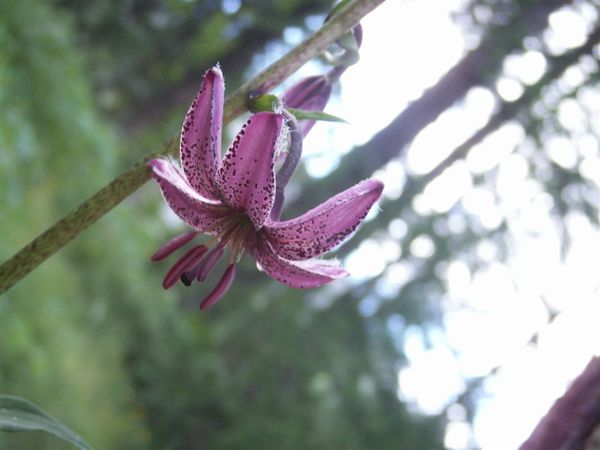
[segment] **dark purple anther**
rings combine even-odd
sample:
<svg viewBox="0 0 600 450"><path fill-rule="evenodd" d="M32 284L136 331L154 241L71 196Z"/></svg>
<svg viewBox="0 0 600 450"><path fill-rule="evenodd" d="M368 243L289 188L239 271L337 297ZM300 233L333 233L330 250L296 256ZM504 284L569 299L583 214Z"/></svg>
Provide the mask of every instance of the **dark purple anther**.
<svg viewBox="0 0 600 450"><path fill-rule="evenodd" d="M192 271L188 271L181 274L180 279L182 283L186 286L190 287L195 277L195 272L193 269Z"/></svg>
<svg viewBox="0 0 600 450"><path fill-rule="evenodd" d="M200 304L200 309L205 310L209 308L213 305L224 296L229 289L235 277L235 264L230 264L226 269L224 273L219 281L215 287Z"/></svg>

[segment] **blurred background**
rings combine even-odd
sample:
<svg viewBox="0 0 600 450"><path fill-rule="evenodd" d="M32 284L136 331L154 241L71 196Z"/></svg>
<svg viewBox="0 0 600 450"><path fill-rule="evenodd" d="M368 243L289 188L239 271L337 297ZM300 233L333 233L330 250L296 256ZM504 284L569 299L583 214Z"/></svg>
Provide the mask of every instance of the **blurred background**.
<svg viewBox="0 0 600 450"><path fill-rule="evenodd" d="M373 173L387 184L382 201L355 236L335 252L353 276L317 290L290 290L258 272L247 257L229 294L208 313L196 310L207 289L200 285L163 291L160 283L169 264L151 264L149 258L156 248L185 227L167 210L157 187L150 182L0 298L0 394L20 395L37 403L100 449L514 449L526 438L549 407L600 348L599 272L600 90L598 0L389 0L365 19L361 61L345 73L326 111L344 117L350 125L318 123L305 142L303 164L290 185L284 218L293 217ZM124 0L0 0L0 261L5 259L139 158L177 132L206 68L220 61L229 93L320 26L333 2L318 0ZM62 442L40 433L1 433L0 449L66 449ZM312 61L287 83L328 70L320 61ZM228 143L244 119L226 129Z"/></svg>

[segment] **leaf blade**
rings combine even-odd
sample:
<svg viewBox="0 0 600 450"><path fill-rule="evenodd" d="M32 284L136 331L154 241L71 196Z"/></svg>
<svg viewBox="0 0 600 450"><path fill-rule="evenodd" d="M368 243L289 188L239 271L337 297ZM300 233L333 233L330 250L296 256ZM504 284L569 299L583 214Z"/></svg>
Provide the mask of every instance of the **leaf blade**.
<svg viewBox="0 0 600 450"><path fill-rule="evenodd" d="M67 427L50 416L35 404L25 399L19 397L6 395L0 395L0 430L9 431L44 431L72 444L81 450L92 450L92 448L78 435Z"/></svg>
<svg viewBox="0 0 600 450"><path fill-rule="evenodd" d="M337 116L320 111L308 111L292 108L285 108L298 120L310 120L325 121L343 123L349 124L347 121Z"/></svg>

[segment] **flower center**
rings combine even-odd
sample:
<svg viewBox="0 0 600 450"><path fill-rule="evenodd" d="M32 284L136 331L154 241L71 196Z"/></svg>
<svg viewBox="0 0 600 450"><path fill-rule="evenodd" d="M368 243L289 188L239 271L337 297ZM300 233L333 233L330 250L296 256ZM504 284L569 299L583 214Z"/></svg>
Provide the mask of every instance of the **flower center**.
<svg viewBox="0 0 600 450"><path fill-rule="evenodd" d="M236 264L240 260L246 247L246 243L250 234L255 231L253 224L245 214L236 212L229 215L219 223L220 232L208 242L208 246L215 245L200 261L197 261L193 267L187 267L185 271L181 273L181 281L188 286L196 279L201 282L205 281L223 255L227 247L231 249L228 264Z"/></svg>
<svg viewBox="0 0 600 450"><path fill-rule="evenodd" d="M245 214L239 213L234 213L229 217L223 230L216 238L218 242L217 246L227 247L229 244L231 251L229 262L232 263L238 263L246 247L247 240L251 233L255 232L254 226L250 220Z"/></svg>

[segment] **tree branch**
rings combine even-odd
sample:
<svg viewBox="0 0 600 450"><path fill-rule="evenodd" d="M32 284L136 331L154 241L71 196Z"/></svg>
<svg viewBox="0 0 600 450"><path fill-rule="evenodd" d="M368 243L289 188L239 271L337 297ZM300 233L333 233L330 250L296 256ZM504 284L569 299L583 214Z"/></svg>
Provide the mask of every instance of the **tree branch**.
<svg viewBox="0 0 600 450"><path fill-rule="evenodd" d="M488 80L494 77L502 67L503 57L516 49L522 48L522 39L526 36L538 35L547 25L548 16L555 10L571 1L557 0L539 1L525 2L527 6L518 8L507 23L494 26L487 31L479 46L467 54L434 85L423 93L421 97L409 105L387 126L370 139L368 143L355 147L345 156L335 174L316 183L309 184L302 192L302 199L294 208L294 212L303 211L326 198L328 193L340 191L344 186L344 180L360 180L371 176L373 172L400 155L403 149L412 142L419 132L437 119L439 115L462 98L472 87L489 84ZM506 40L507 34L513 37Z"/></svg>
<svg viewBox="0 0 600 450"><path fill-rule="evenodd" d="M150 159L163 155L174 155L178 148L178 135L161 146L158 150L143 157L130 168L61 219L0 266L0 294L7 290L88 227L117 205L147 181L150 177L150 172L147 167L147 163ZM281 83L309 60L317 56L337 39L356 24L363 17L381 4L385 0L352 0L333 18L326 23L314 34L238 89L226 99L224 111L225 124L245 112L245 104L248 93L259 89L266 93Z"/></svg>
<svg viewBox="0 0 600 450"><path fill-rule="evenodd" d="M538 424L531 435L521 446L519 450L543 450L547 449L566 450L584 449L586 442L600 421L600 358L595 357L588 364L582 373L577 377L564 395L558 399L546 415Z"/></svg>
<svg viewBox="0 0 600 450"><path fill-rule="evenodd" d="M590 54L600 38L600 26L597 26L588 36L584 44L561 55L552 57L546 54L548 70L538 82L526 88L522 96L514 102L503 102L486 124L453 150L448 156L441 161L429 172L421 176L412 176L408 178L400 198L386 203L378 221L368 223L359 229L354 241L359 243L361 235L369 236L375 227L381 226L382 221L388 223L394 218L402 216L402 211L411 205L414 198L431 182L457 161L465 158L471 148L481 142L490 134L515 117L522 111L530 107L539 96L540 91L546 86L558 79L565 71L579 60L583 55ZM378 142L374 139L360 147L368 154L371 155L379 150ZM387 133L389 127L397 127L398 123L393 123L377 134ZM340 252L340 256L351 250L351 246L345 246ZM307 194L303 193L301 198L306 198Z"/></svg>
<svg viewBox="0 0 600 450"><path fill-rule="evenodd" d="M498 129L501 125L514 118L521 111L532 104L539 96L540 91L547 85L560 77L568 67L576 63L581 56L592 53L594 47L600 39L600 26L597 26L588 36L584 44L562 55L554 57L545 54L549 68L539 81L526 89L521 97L513 102L504 102L501 107L490 119L485 125L452 151L452 153L441 162L424 177L425 182L429 182L438 176L456 161L464 158L472 147L481 142L485 137Z"/></svg>

